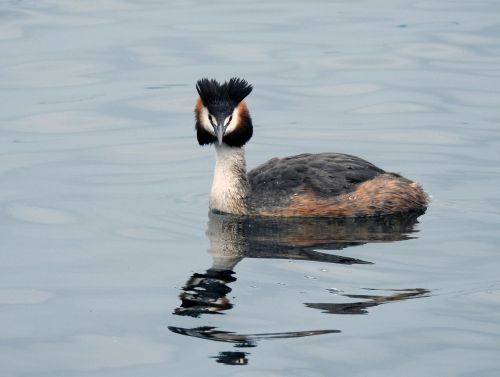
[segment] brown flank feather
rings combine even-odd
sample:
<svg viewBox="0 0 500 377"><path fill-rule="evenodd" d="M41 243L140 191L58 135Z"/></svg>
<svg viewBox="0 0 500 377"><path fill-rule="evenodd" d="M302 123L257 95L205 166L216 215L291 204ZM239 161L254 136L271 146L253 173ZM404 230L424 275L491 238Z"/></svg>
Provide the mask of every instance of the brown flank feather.
<svg viewBox="0 0 500 377"><path fill-rule="evenodd" d="M292 197L287 206L269 210L264 209L258 213L259 215L270 216L288 217L292 216L315 217L352 217L385 215L424 209L428 203L428 198L420 185L397 175L386 173L360 184L355 191L326 199L320 198L310 191L305 191Z"/></svg>

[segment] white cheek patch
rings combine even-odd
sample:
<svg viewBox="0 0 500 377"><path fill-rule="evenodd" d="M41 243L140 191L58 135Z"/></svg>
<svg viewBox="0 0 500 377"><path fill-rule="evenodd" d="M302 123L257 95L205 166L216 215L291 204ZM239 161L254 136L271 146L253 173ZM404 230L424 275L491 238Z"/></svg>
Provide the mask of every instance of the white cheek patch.
<svg viewBox="0 0 500 377"><path fill-rule="evenodd" d="M225 133L228 134L234 131L237 127L240 121L240 117L238 107L236 107L233 112L231 121L227 127Z"/></svg>
<svg viewBox="0 0 500 377"><path fill-rule="evenodd" d="M200 120L202 126L206 131L215 136L215 132L211 123L209 119L209 112L207 108L203 106L201 111L201 115Z"/></svg>

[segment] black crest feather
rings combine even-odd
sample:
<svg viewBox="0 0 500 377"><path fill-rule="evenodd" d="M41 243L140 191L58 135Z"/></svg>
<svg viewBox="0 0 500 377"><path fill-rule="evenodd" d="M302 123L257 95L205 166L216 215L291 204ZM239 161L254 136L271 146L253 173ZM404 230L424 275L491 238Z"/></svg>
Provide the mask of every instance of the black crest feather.
<svg viewBox="0 0 500 377"><path fill-rule="evenodd" d="M196 87L197 91L201 98L204 105L212 105L225 102L232 102L234 106L241 102L244 98L250 94L253 88L246 80L238 78L232 78L221 85L216 79L210 79L205 78L198 80Z"/></svg>
<svg viewBox="0 0 500 377"><path fill-rule="evenodd" d="M240 102L251 93L253 89L252 85L247 82L246 80L238 78L232 78L227 82L222 85L227 85L228 97L236 103Z"/></svg>

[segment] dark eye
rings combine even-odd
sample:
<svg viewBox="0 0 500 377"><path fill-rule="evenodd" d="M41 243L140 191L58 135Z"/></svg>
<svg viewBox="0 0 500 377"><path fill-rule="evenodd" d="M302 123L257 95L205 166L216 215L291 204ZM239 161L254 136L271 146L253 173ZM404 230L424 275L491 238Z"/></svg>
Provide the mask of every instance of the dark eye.
<svg viewBox="0 0 500 377"><path fill-rule="evenodd" d="M228 121L226 125L226 127L230 124L232 120L232 116L231 115L228 119Z"/></svg>
<svg viewBox="0 0 500 377"><path fill-rule="evenodd" d="M209 115L209 119L213 126L215 123L215 119L210 113Z"/></svg>

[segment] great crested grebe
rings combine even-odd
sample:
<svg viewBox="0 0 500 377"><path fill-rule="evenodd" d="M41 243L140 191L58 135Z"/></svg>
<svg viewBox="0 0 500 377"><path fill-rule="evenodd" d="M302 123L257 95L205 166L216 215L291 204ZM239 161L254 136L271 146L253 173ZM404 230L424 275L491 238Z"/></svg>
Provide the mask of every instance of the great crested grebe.
<svg viewBox="0 0 500 377"><path fill-rule="evenodd" d="M429 200L420 185L395 173L389 173L362 159L351 155L336 153L304 154L282 158L274 158L247 173L243 146L249 141L253 133L252 120L244 100L251 92L253 88L247 81L239 78L232 78L222 84L213 79L204 78L198 81L196 87L199 96L195 109L197 139L200 145L214 144L216 152L216 163L209 203L210 209L215 212L239 215L287 217L364 217L425 210Z"/></svg>

